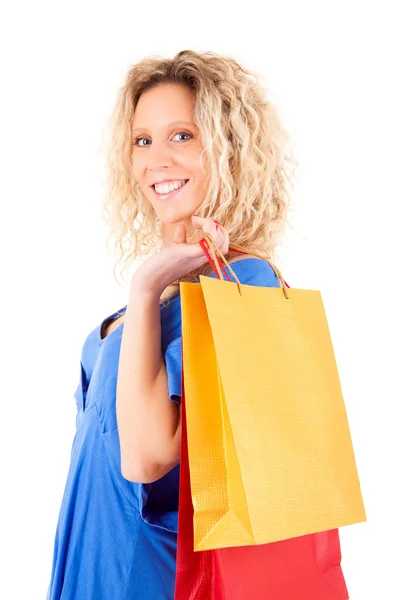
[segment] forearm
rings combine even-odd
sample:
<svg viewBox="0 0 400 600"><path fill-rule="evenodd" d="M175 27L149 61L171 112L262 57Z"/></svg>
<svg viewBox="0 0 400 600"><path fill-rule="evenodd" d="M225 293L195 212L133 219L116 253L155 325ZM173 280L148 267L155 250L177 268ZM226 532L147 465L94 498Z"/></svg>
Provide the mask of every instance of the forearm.
<svg viewBox="0 0 400 600"><path fill-rule="evenodd" d="M148 291L137 282L132 281L125 317L120 352L117 389L117 416L121 453L121 470L125 477L132 480L145 479L154 481L179 462L180 409L169 397L167 373L161 349L160 296L159 291Z"/></svg>

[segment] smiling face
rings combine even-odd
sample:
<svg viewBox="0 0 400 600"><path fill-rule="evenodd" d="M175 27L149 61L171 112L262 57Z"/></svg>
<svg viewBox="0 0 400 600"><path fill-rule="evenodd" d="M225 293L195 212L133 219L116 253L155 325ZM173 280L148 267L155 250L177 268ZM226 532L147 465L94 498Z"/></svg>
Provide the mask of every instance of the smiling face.
<svg viewBox="0 0 400 600"><path fill-rule="evenodd" d="M194 93L183 85L163 83L143 93L140 97L135 111L133 123L133 173L144 195L153 207L158 219L163 223L163 232L164 244L170 239L177 224L184 222L190 235L191 227L190 218L202 203L206 195L207 187L207 177L201 166L201 155L203 148L200 141L200 133L194 122ZM165 182L158 186L156 182Z"/></svg>

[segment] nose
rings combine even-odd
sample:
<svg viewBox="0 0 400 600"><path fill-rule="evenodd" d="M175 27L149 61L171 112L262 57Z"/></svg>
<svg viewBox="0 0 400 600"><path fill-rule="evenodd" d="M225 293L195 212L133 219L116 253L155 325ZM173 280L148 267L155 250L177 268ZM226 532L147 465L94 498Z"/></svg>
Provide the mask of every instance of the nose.
<svg viewBox="0 0 400 600"><path fill-rule="evenodd" d="M169 167L174 165L174 159L173 154L170 147L166 144L162 142L158 142L158 143L153 140L151 145L146 154L148 167L151 170L157 170L164 167Z"/></svg>

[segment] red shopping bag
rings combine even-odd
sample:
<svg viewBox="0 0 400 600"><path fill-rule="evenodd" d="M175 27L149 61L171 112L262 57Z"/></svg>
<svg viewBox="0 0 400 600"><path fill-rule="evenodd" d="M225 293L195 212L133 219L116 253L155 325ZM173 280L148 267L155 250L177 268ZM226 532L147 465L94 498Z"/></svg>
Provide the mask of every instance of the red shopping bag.
<svg viewBox="0 0 400 600"><path fill-rule="evenodd" d="M190 488L183 369L182 367L182 397L181 402L182 424L180 468L180 493L178 517L178 531L175 594L174 600L348 600L349 597L341 567L341 553L338 529L326 531L261 545L223 548L218 550L194 551L193 530L193 508Z"/></svg>

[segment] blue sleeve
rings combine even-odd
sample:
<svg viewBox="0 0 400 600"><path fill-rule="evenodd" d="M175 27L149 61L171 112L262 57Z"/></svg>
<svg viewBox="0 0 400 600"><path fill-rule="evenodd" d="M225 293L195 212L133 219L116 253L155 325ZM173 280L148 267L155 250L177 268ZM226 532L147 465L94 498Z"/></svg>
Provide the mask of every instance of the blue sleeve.
<svg viewBox="0 0 400 600"><path fill-rule="evenodd" d="M230 265L241 283L249 285L269 287L279 287L279 281L274 271L267 261L259 258L244 258L236 261ZM182 368L182 337L180 336L173 339L167 347L165 354L165 358L170 399L179 405L181 398ZM209 277L218 278L213 272ZM231 279L233 279L231 272L230 274ZM229 273L229 269L225 270Z"/></svg>

